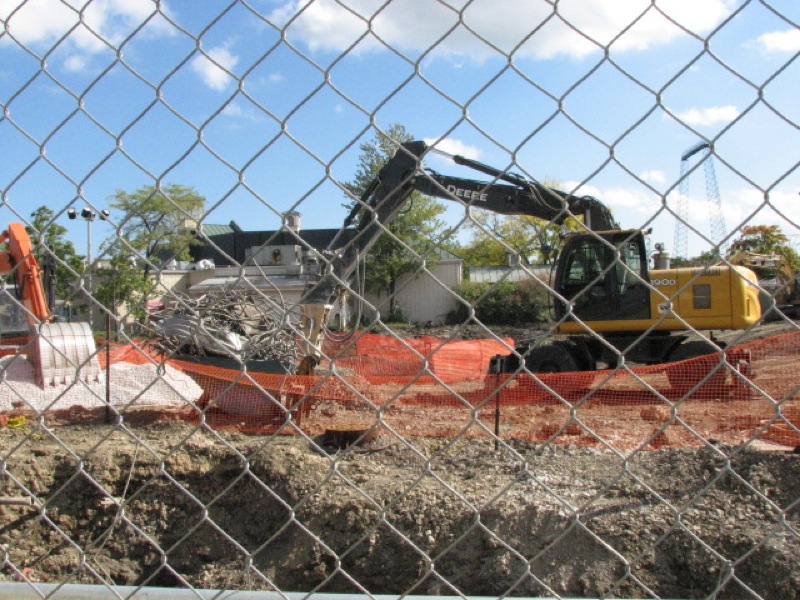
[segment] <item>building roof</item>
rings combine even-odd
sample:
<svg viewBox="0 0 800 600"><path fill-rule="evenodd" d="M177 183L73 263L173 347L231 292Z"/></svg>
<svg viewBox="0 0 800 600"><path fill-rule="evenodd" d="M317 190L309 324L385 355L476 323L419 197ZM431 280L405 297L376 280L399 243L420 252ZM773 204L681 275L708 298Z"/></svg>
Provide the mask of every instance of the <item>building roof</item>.
<svg viewBox="0 0 800 600"><path fill-rule="evenodd" d="M280 276L259 277L248 276L246 282L239 277L231 276L212 277L196 284L190 288L189 293L194 296L198 296L223 289L227 290L238 289L250 290L254 288L265 292L265 295L273 296L276 290L284 292L292 290L299 292L304 290L306 283L306 279L296 276Z"/></svg>
<svg viewBox="0 0 800 600"><path fill-rule="evenodd" d="M265 246L300 246L306 249L312 249L320 252L328 247L339 233L341 229L310 229L297 232L286 229L262 231L245 231L232 220L229 225L203 224L201 229L203 237L199 238L201 243L191 248L192 257L195 262L206 259L212 260L216 266L243 264L247 261L246 253L249 249ZM345 230L336 245L337 249L352 240L355 230Z"/></svg>
<svg viewBox="0 0 800 600"><path fill-rule="evenodd" d="M193 246L191 250L193 261L211 260L218 266L245 264L249 255L248 250L265 246L300 246L305 249L312 249L320 252L327 249L342 229L334 228L301 230L297 232L285 228L268 231L244 231L234 220L227 225L215 224L203 224L201 229L203 236L200 240L202 245ZM437 248L430 251L429 256L432 260L443 261L462 260L458 256L443 248ZM350 242L356 234L355 229L345 229L338 240L334 249L341 248Z"/></svg>
<svg viewBox="0 0 800 600"><path fill-rule="evenodd" d="M202 224L202 232L207 236L211 237L233 233L235 228L231 225L209 224ZM231 223L234 224L233 220Z"/></svg>

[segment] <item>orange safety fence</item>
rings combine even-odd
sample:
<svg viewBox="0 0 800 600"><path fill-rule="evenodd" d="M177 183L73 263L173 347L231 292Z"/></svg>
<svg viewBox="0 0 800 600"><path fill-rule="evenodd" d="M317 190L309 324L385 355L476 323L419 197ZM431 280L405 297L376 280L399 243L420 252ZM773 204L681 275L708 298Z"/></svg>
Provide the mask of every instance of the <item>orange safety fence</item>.
<svg viewBox="0 0 800 600"><path fill-rule="evenodd" d="M432 337L405 339L363 333L324 349L331 361L323 361L314 376L283 375L222 368L174 358L163 361L145 346L131 345L111 348L111 361L144 364L162 362L189 375L201 388L201 395L179 413L184 419L204 421L212 426L263 433L303 431L311 436L333 429L379 429L383 435L423 436L484 435L497 431L500 436L626 449L700 445L712 441L736 445L754 441L791 447L800 446L800 379L796 365L800 356L800 331L729 348L725 352L680 362L618 370L555 374L486 374L492 355L507 352L512 340L450 341ZM174 406L164 413L175 414ZM104 365L105 351L99 353Z"/></svg>
<svg viewBox="0 0 800 600"><path fill-rule="evenodd" d="M324 355L335 361L337 368L348 370L370 381L379 382L386 377L401 377L433 379L433 373L438 380L449 383L482 377L486 372L491 357L497 354L508 354L514 346L513 338L505 338L500 341L491 339L475 340L448 340L433 336L425 336L401 339L392 336L369 333L358 333L349 340L340 342L328 341L324 348Z"/></svg>

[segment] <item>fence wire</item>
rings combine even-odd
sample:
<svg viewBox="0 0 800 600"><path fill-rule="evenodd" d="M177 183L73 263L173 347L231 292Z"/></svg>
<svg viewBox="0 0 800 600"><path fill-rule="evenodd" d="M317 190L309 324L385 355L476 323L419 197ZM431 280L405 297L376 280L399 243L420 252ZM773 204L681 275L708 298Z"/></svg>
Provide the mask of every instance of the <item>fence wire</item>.
<svg viewBox="0 0 800 600"><path fill-rule="evenodd" d="M21 0L0 8L0 82L3 221L26 225L32 246L17 248L12 227L0 263L4 275L0 399L0 597L54 597L69 593L125 598L176 591L198 597L236 590L306 596L323 593L505 597L800 598L800 385L795 367L800 349L796 198L798 113L779 93L796 81L800 13L790 2L697 2L696 18L718 11L709 26L657 0L587 8L571 2L542 2L519 13L498 2L258 2L239 0L200 7L188 3ZM593 230L581 204L565 204L620 177L638 191L612 200L613 219L636 216L617 237ZM714 98L696 72L717 74L722 92L746 99L735 110L726 102L721 126L705 128L697 113L673 108L680 91L701 103ZM632 50L647 48L665 29L684 41L658 72L641 66ZM642 146L682 144L670 179L643 173ZM576 176L557 198L539 186L536 163L574 162ZM783 48L757 69L745 60L755 43L725 46L732 38L754 39L756 22L777 33L757 40ZM472 163L469 173L444 159L482 145L500 157L496 170ZM393 225L426 206L426 193L452 207L423 217L416 237ZM470 238L494 242L502 262L465 265ZM480 213L499 188L498 208L524 197L527 209L494 211L543 217L545 221ZM676 238L676 257L641 236L648 227ZM424 131L425 152L414 156L405 119ZM733 243L764 232L779 238L754 250ZM412 165L396 173L377 170L394 156ZM494 16L524 14L495 35ZM572 262L556 258L549 245L573 249ZM703 310L723 310L730 320L702 320ZM783 149L754 168L764 147ZM569 234L545 224L568 217ZM412 208L395 200L414 186ZM665 124L677 143L652 135ZM728 189L739 189L736 205L726 206ZM157 61L142 50L158 43ZM49 288L48 309L35 304ZM462 180L440 179L447 167Z"/></svg>

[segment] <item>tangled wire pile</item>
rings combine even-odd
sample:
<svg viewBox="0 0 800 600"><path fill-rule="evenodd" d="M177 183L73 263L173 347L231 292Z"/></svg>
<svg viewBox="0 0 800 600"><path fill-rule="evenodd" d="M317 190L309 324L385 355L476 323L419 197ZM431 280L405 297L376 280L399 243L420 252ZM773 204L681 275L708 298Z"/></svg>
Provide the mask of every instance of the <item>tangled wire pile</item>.
<svg viewBox="0 0 800 600"><path fill-rule="evenodd" d="M254 290L244 290L228 289L194 298L182 294L173 305L152 317L155 334L151 341L155 347L169 354L184 354L197 356L216 355L235 359L244 363L263 360L277 360L291 364L296 363L298 352L296 317L286 306Z"/></svg>

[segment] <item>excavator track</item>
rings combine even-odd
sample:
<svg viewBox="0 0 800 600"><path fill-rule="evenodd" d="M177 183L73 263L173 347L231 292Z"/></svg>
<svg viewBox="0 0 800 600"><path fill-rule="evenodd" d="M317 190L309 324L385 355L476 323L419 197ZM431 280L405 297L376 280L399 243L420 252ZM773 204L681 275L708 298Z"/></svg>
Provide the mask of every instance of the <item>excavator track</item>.
<svg viewBox="0 0 800 600"><path fill-rule="evenodd" d="M86 323L71 323L54 322L40 324L32 333L31 347L29 351L29 359L32 364L37 384L43 387L48 386L68 385L80 380L89 384L101 380L101 369L97 355L96 347L90 326Z"/></svg>

